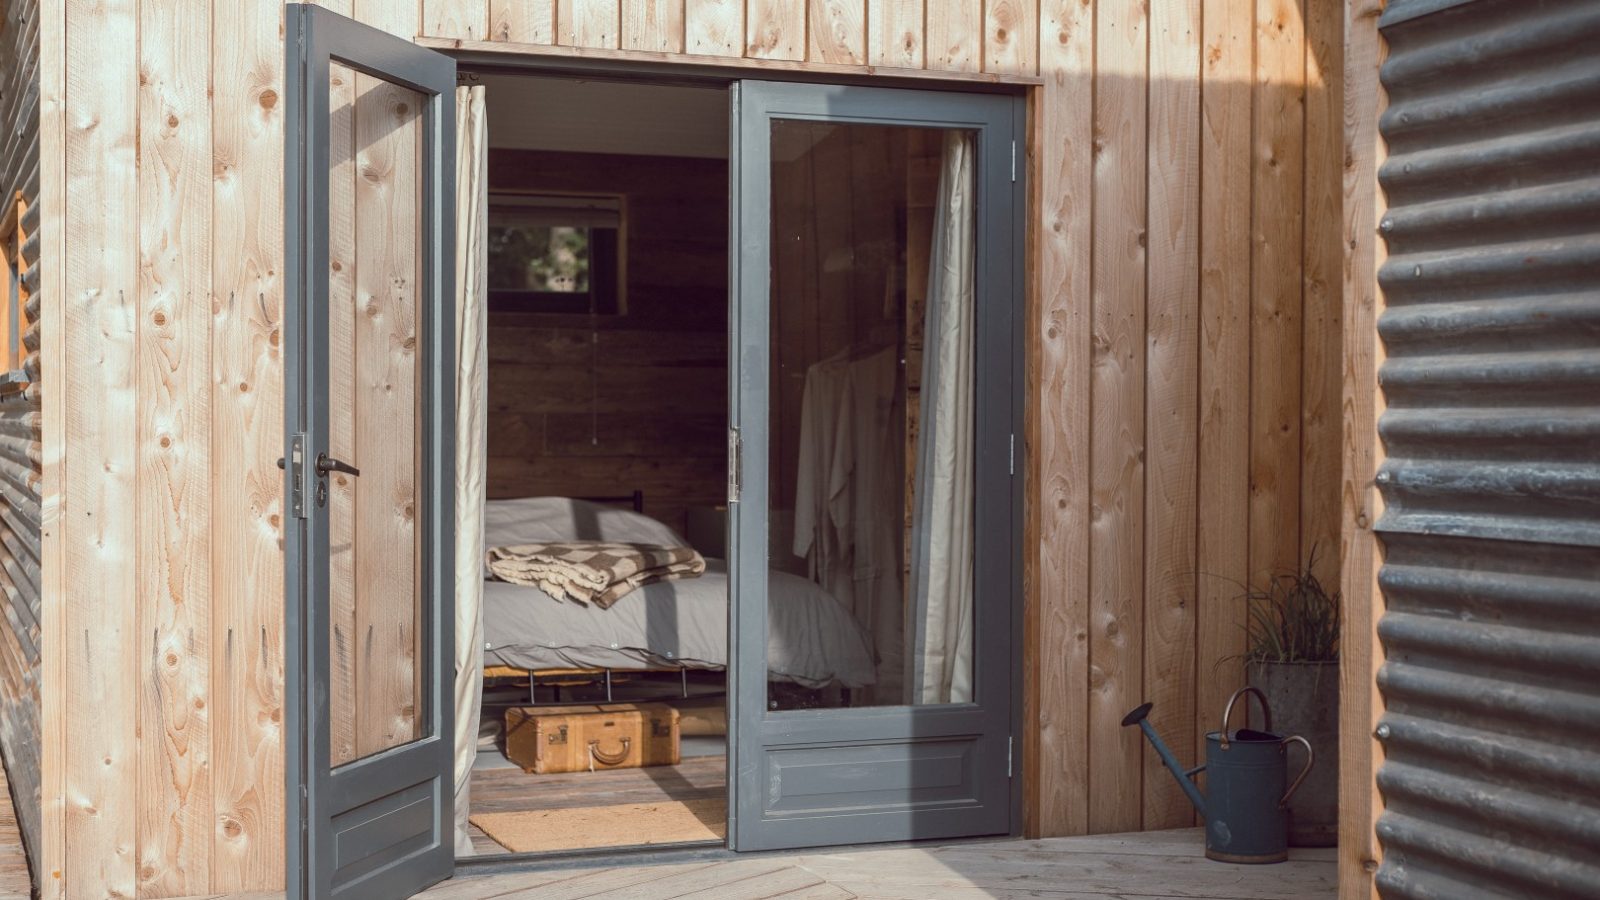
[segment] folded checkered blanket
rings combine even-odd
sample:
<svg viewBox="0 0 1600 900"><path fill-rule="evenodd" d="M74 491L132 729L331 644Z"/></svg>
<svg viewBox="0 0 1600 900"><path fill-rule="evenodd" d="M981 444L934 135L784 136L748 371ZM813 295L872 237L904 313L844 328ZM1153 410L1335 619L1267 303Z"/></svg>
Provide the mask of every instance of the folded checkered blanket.
<svg viewBox="0 0 1600 900"><path fill-rule="evenodd" d="M636 588L653 582L695 577L704 573L706 565L702 556L692 548L618 542L574 541L529 544L492 548L487 552L488 568L499 580L538 588L558 600L565 599L606 608Z"/></svg>

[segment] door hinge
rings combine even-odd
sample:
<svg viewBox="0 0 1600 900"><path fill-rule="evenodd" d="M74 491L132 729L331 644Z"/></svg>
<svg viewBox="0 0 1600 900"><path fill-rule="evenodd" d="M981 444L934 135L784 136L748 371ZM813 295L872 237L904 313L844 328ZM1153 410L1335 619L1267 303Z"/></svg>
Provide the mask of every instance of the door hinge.
<svg viewBox="0 0 1600 900"><path fill-rule="evenodd" d="M1013 432L1009 435L1008 456L1008 472L1011 476L1015 476L1015 436Z"/></svg>
<svg viewBox="0 0 1600 900"><path fill-rule="evenodd" d="M741 490L742 442L738 427L729 427L728 436L728 478L727 499L730 504L739 502Z"/></svg>
<svg viewBox="0 0 1600 900"><path fill-rule="evenodd" d="M1011 143L1011 182L1017 182L1017 144L1014 139Z"/></svg>
<svg viewBox="0 0 1600 900"><path fill-rule="evenodd" d="M1007 762L1007 778L1013 778L1014 746L1014 737L1008 735Z"/></svg>

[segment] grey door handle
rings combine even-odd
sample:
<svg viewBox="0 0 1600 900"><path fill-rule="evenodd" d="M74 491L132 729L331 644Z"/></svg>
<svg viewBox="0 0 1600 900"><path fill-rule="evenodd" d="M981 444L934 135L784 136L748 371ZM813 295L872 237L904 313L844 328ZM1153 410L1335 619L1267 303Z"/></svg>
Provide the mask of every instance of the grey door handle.
<svg viewBox="0 0 1600 900"><path fill-rule="evenodd" d="M316 463L316 469L320 477L326 477L329 472L340 472L359 477L361 472L357 467L338 459L330 457L325 453L319 453Z"/></svg>

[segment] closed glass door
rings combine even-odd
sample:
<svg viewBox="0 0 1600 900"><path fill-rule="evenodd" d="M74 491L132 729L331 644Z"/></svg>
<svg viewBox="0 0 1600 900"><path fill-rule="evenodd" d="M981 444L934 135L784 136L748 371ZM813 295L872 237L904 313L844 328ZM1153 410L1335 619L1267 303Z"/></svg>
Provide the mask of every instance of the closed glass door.
<svg viewBox="0 0 1600 900"><path fill-rule="evenodd" d="M1018 389L1016 340L1020 191L1013 163L1021 103L1003 96L742 82L735 92L734 449L734 704L736 716L733 841L738 850L1005 833L1012 829L1011 746L1018 515L1012 457ZM821 634L835 670L823 681L802 663Z"/></svg>

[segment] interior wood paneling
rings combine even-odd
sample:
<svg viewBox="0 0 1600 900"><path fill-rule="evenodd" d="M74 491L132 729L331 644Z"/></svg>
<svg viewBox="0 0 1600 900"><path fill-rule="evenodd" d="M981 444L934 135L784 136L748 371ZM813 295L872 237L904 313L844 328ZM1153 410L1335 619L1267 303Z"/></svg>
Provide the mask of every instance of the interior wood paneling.
<svg viewBox="0 0 1600 900"><path fill-rule="evenodd" d="M549 315L490 310L488 497L608 495L644 490L646 511L682 531L688 507L719 505L725 496L726 411L715 401L726 392L727 170L725 160L630 156L496 149L490 155L490 190L599 192L623 195L625 208L627 314L617 316Z"/></svg>
<svg viewBox="0 0 1600 900"><path fill-rule="evenodd" d="M1343 249L1332 187L1344 157L1334 146L1343 94L1340 35L1361 17L1325 0L1198 0L1151 9L1131 0L401 0L331 0L329 4L398 35L603 58L696 62L866 77L880 65L994 81L1039 79L1024 170L1032 179L1027 448L1028 727L1022 736L1027 828L1038 835L1160 825L1185 815L1122 714L1149 697L1180 756L1192 756L1238 674L1240 604L1228 583L1296 562L1332 535L1333 375L1346 322L1335 300ZM200 4L181 17L151 0L54 0L41 22L41 170L46 287L54 277L62 303L43 309L44 729L45 856L56 893L163 893L275 888L283 879L281 444L283 13L273 4ZM588 323L497 318L496 324L568 361L539 391L526 376L505 383L539 400L525 410L502 409L498 440L538 440L556 456L496 455L515 478L583 486L717 502L724 461L720 427L684 393L720 396L725 375L713 335L725 326L726 266L682 227L660 238L671 260L630 254L629 302L640 330L681 336L681 348L647 347L621 329L602 328L603 384L638 399L632 417L697 448L678 469L642 456L636 433L547 399L582 391L571 370ZM645 371L675 396L654 401L626 386ZM155 693L154 674L206 705L180 714L177 693ZM149 652L197 628L175 665ZM193 207L208 225L170 233L176 209ZM699 313L648 312L651 296L671 296ZM155 545L207 558L179 570ZM193 67L209 74L209 102L182 75ZM189 167L210 134L204 186ZM145 533L139 524L158 508L170 529ZM704 188L723 207L724 172ZM198 755L175 760L178 730ZM653 207L643 200L630 212L637 225ZM178 124L153 115L170 104Z"/></svg>

